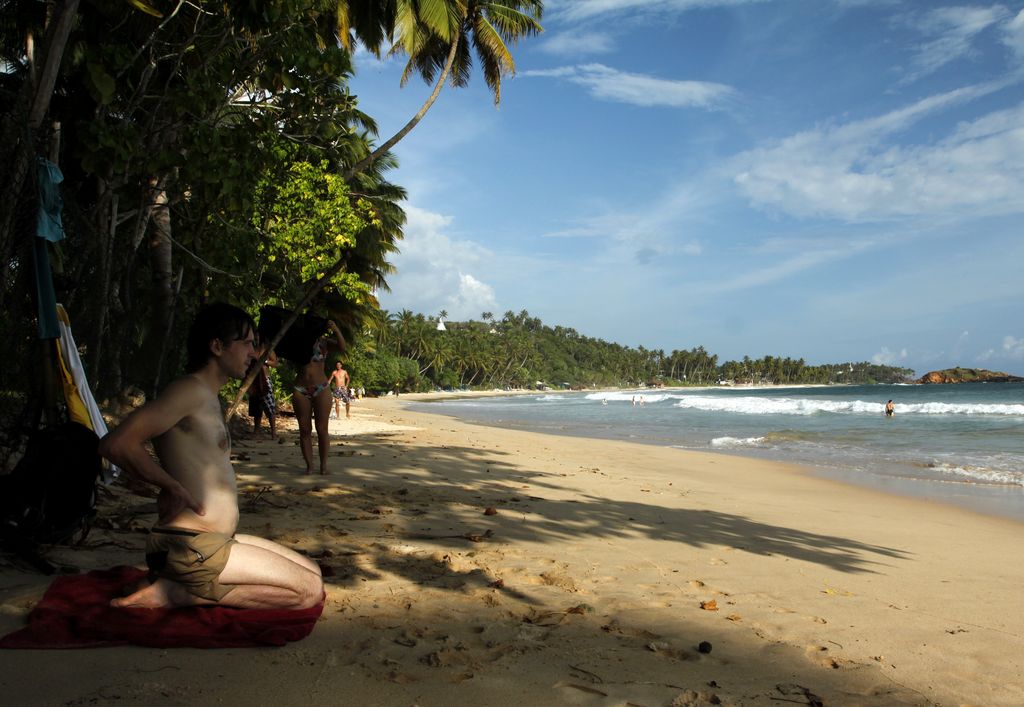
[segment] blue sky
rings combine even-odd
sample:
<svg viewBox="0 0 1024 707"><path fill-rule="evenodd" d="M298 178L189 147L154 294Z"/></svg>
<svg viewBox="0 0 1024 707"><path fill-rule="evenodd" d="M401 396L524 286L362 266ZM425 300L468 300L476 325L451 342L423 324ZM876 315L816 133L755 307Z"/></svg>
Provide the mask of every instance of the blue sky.
<svg viewBox="0 0 1024 707"><path fill-rule="evenodd" d="M805 358L810 363L871 360L919 371L958 365L1024 372L1024 0L969 5L935 0L548 0L541 34L515 47L517 74L503 82L501 105L496 108L479 73L465 90L446 89L421 124L394 149L401 165L391 178L408 189L408 225L383 307L435 315L444 308L456 320L525 309L545 322L618 343L670 350L702 345L725 360L767 354ZM431 88L417 79L400 88L401 60L380 62L361 52L352 89L387 138L415 112Z"/></svg>

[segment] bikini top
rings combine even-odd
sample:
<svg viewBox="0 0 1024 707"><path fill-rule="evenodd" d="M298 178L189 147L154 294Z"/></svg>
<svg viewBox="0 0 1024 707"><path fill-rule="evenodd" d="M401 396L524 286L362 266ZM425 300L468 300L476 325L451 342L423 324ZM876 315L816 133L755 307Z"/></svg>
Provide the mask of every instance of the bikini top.
<svg viewBox="0 0 1024 707"><path fill-rule="evenodd" d="M318 341L313 346L311 361L314 362L319 362L324 360L326 356L326 350L322 342Z"/></svg>

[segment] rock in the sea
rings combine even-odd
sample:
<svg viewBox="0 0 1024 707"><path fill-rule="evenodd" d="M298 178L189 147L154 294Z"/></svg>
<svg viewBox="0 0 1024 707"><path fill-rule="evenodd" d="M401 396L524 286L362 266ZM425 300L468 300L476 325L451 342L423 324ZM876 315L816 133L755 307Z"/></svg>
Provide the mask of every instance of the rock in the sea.
<svg viewBox="0 0 1024 707"><path fill-rule="evenodd" d="M957 367L929 372L915 382L922 384L944 384L978 382L996 383L1001 382L1024 382L1024 378L1001 372L996 372L979 369Z"/></svg>

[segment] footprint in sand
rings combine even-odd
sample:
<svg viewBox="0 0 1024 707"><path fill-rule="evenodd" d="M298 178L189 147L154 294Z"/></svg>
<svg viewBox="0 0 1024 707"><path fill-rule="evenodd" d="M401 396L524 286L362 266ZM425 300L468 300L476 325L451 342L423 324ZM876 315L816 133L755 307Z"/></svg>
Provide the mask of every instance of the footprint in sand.
<svg viewBox="0 0 1024 707"><path fill-rule="evenodd" d="M805 654L810 661L822 667L832 669L838 669L844 667L850 663L850 661L830 655L828 647L819 645L811 645L806 648Z"/></svg>
<svg viewBox="0 0 1024 707"><path fill-rule="evenodd" d="M709 565L718 566L729 564L726 561L719 558L711 558L708 562Z"/></svg>
<svg viewBox="0 0 1024 707"><path fill-rule="evenodd" d="M700 580L690 580L687 584L694 592L703 595L709 594L713 596L719 596L728 597L731 595L727 592L708 587L706 583Z"/></svg>
<svg viewBox="0 0 1024 707"><path fill-rule="evenodd" d="M576 593L580 591L572 578L567 575L559 573L546 572L539 575L544 585L553 586L571 593Z"/></svg>
<svg viewBox="0 0 1024 707"><path fill-rule="evenodd" d="M568 703L577 703L581 693L601 697L608 697L609 693L598 688L576 682L560 681L553 685L554 688L561 691L566 697Z"/></svg>
<svg viewBox="0 0 1024 707"><path fill-rule="evenodd" d="M687 650L676 648L667 642L661 641L653 641L644 646L649 650L653 652L658 656L668 658L672 660L683 661L692 660L696 657Z"/></svg>
<svg viewBox="0 0 1024 707"><path fill-rule="evenodd" d="M714 692L708 691L702 691L686 690L678 695L669 703L671 707L704 707L708 705L718 705L723 703L721 699Z"/></svg>

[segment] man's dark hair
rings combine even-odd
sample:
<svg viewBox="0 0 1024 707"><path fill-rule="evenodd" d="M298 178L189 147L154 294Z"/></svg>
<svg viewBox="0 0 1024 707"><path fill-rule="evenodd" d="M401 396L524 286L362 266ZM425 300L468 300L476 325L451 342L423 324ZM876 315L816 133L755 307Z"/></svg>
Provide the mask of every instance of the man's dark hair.
<svg viewBox="0 0 1024 707"><path fill-rule="evenodd" d="M250 332L255 332L256 328L254 321L245 311L235 306L223 303L213 303L202 308L197 314L189 331L186 344L187 359L186 364L186 372L191 373L203 368L211 358L210 342L217 338L227 346L231 341L244 339Z"/></svg>

